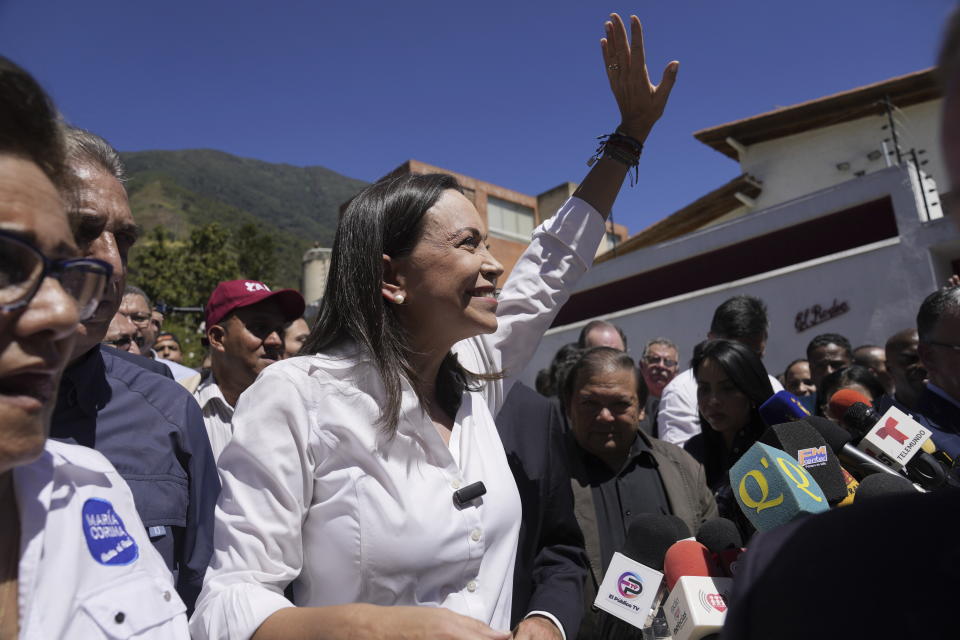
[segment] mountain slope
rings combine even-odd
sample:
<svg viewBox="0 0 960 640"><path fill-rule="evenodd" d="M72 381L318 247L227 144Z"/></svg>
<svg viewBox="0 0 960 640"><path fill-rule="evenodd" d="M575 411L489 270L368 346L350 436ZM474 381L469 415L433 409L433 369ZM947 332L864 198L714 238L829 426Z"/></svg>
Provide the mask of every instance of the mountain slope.
<svg viewBox="0 0 960 640"><path fill-rule="evenodd" d="M122 154L128 173L127 186L135 218L147 231L159 225L179 239L185 238L191 229L210 222L217 222L231 230L251 221L276 238L278 263L277 286L298 286L302 253L316 242L324 246L331 245L340 206L368 183L343 176L323 167L298 167L243 158L215 150L126 152Z"/></svg>

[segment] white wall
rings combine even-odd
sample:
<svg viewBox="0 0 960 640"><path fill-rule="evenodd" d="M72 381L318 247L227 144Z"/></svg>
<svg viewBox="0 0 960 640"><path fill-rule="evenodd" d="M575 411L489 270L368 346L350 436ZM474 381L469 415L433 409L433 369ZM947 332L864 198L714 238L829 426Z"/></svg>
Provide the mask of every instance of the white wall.
<svg viewBox="0 0 960 640"><path fill-rule="evenodd" d="M635 359L647 340L662 335L675 341L681 349L681 362L688 363L694 345L705 338L715 307L733 295L748 294L760 297L769 306L770 334L765 361L770 372L777 375L789 361L804 355L806 345L816 334L831 332L844 334L857 346L864 343L883 344L892 333L914 325L916 312L923 298L946 280L950 260L960 258L960 234L949 219L920 222L911 171L904 167L892 167L762 211L597 265L580 280L578 292L782 228L887 196L891 198L900 235L895 238L760 275L603 316L626 330ZM558 347L575 340L585 321L549 330L521 378L531 386L538 369L548 366ZM816 304L827 308L835 301L848 303L850 312L798 333L794 325L797 312Z"/></svg>
<svg viewBox="0 0 960 640"><path fill-rule="evenodd" d="M881 150L881 140L890 137L890 131L881 129L887 122L887 115L878 115L749 146L740 161L742 171L753 175L763 183L763 191L757 198L757 209L764 209L856 178L854 172L862 170L870 173L886 168L884 158L870 162L866 156L870 151ZM930 161L923 169L935 179L942 193L949 191L939 143L939 119L942 100L938 99L902 109L894 112L901 149L905 151L913 147L926 150L926 154L920 157ZM851 169L840 172L835 165L848 161Z"/></svg>

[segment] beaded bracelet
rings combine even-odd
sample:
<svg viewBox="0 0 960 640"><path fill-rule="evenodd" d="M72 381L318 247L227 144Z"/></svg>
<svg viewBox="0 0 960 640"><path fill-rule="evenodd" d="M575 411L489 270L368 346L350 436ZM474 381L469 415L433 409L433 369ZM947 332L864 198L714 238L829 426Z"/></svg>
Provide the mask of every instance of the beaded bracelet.
<svg viewBox="0 0 960 640"><path fill-rule="evenodd" d="M630 185L634 186L638 181L638 166L643 144L629 136L616 132L611 134L604 135L597 138L599 142L596 152L588 159L587 165L591 167L602 157L612 159L633 169Z"/></svg>

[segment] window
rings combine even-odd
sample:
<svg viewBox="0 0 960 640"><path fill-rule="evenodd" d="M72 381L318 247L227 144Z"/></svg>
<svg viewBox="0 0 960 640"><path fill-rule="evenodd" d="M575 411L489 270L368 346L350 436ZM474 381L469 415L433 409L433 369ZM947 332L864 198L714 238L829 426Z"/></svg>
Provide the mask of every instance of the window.
<svg viewBox="0 0 960 640"><path fill-rule="evenodd" d="M532 208L488 195L487 206L488 226L491 234L516 240L529 241L534 227L534 212Z"/></svg>

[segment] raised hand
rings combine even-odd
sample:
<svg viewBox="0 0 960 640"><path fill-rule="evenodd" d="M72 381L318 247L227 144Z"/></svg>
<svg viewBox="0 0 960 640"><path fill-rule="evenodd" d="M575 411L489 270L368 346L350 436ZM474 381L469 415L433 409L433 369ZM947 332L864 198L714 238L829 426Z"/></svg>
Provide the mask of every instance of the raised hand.
<svg viewBox="0 0 960 640"><path fill-rule="evenodd" d="M631 40L627 36L626 27L618 14L613 13L605 25L606 37L601 40L601 48L609 82L621 114L620 131L643 143L655 123L660 118L675 82L679 66L679 61L672 61L668 64L658 85L651 84L646 66L642 27L639 18L634 15L630 17L631 29Z"/></svg>

